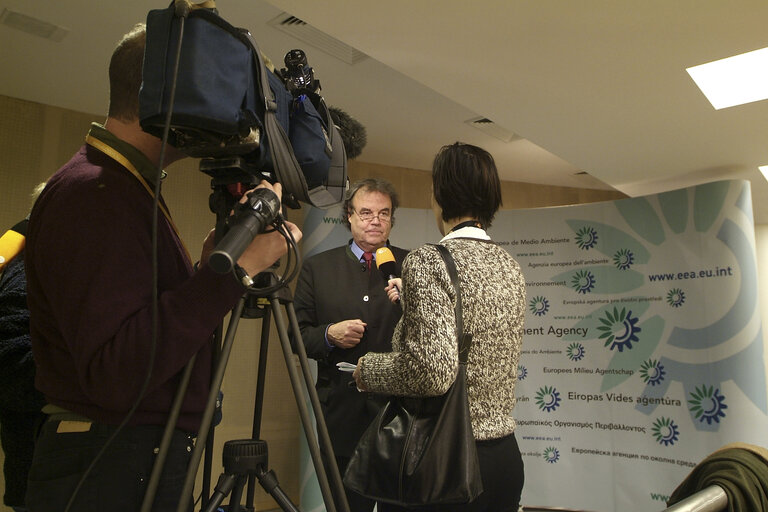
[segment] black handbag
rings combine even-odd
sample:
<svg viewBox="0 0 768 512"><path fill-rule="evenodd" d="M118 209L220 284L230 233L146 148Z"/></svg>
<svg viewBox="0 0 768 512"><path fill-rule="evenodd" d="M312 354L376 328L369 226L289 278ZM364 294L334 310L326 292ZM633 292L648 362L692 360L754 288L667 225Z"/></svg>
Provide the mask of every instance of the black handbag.
<svg viewBox="0 0 768 512"><path fill-rule="evenodd" d="M391 397L365 432L358 443L345 472L344 483L351 490L375 500L403 506L414 506L432 504L458 504L471 502L483 491L475 443L471 425L466 383L466 366L472 335L463 332L461 297L455 263L450 253L444 246L436 245L445 262L456 293L455 311L459 349L459 369L454 383L444 395L436 397Z"/></svg>

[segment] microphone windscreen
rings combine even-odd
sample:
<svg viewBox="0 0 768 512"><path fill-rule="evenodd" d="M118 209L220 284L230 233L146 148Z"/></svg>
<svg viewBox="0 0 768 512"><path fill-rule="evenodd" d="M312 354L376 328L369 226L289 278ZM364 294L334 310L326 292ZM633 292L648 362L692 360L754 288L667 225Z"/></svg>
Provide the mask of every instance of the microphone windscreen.
<svg viewBox="0 0 768 512"><path fill-rule="evenodd" d="M397 270L394 256L391 250L387 247L381 247L376 252L376 261L377 267L383 276L385 280L389 280L391 277L396 276Z"/></svg>
<svg viewBox="0 0 768 512"><path fill-rule="evenodd" d="M376 263L379 268L383 263L390 262L394 263L395 259L393 254L391 250L387 247L382 247L376 250Z"/></svg>
<svg viewBox="0 0 768 512"><path fill-rule="evenodd" d="M363 149L367 143L367 134L364 126L344 111L336 107L330 106L328 107L333 122L337 127L343 142L346 154L348 159L354 159L362 153Z"/></svg>

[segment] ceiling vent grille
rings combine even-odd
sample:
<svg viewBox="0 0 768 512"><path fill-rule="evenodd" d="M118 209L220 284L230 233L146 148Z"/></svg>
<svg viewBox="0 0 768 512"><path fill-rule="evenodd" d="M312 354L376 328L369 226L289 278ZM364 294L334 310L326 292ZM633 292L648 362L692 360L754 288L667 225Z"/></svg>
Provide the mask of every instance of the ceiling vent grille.
<svg viewBox="0 0 768 512"><path fill-rule="evenodd" d="M482 131L488 135L492 136L507 143L516 140L521 139L521 137L503 128L487 118L483 117L478 117L466 121L466 123Z"/></svg>
<svg viewBox="0 0 768 512"><path fill-rule="evenodd" d="M52 24L30 16L4 8L0 14L0 24L22 31L35 36L58 42L62 41L69 32L69 29Z"/></svg>
<svg viewBox="0 0 768 512"><path fill-rule="evenodd" d="M333 56L351 65L367 58L367 55L352 47L324 33L308 24L300 19L286 13L283 13L267 22L268 25L273 27Z"/></svg>

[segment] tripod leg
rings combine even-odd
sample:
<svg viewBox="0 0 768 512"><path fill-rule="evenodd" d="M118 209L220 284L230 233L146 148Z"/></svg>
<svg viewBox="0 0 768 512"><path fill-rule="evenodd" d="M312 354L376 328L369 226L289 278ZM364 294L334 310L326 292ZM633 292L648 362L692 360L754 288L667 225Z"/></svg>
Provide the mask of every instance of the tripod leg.
<svg viewBox="0 0 768 512"><path fill-rule="evenodd" d="M248 479L248 477L244 475L237 476L236 482L237 482L231 494L228 508L228 512L240 512L241 508L240 503L244 484Z"/></svg>
<svg viewBox="0 0 768 512"><path fill-rule="evenodd" d="M192 370L197 356L193 355L185 367L182 376L177 393L172 404L168 424L163 432L157 456L155 460L140 511L145 512L150 511L156 494L171 442L174 429L190 379Z"/></svg>
<svg viewBox="0 0 768 512"><path fill-rule="evenodd" d="M303 343L300 339L295 349L299 359L308 393L313 410L315 413L318 432L318 439L323 443L323 447L328 455L332 482L340 507L341 511L348 511L349 507L340 473L338 469L325 419L322 413L318 414L321 409L321 405L314 384L309 366L305 348ZM292 302L287 302L284 306L286 310L293 332L300 333L298 322Z"/></svg>
<svg viewBox="0 0 768 512"><path fill-rule="evenodd" d="M220 477L215 487L214 492L209 501L201 511L202 512L215 512L225 497L230 493L237 482L238 476L233 474L223 473Z"/></svg>
<svg viewBox="0 0 768 512"><path fill-rule="evenodd" d="M215 429L210 429L209 433L206 439L205 456L204 454L202 484L201 497L203 501L208 500L210 494L211 476L211 472L213 457L213 451L215 443ZM220 358L221 349L223 334L223 328L221 323L215 330L214 338L211 343L212 347L211 375L215 375L215 368Z"/></svg>
<svg viewBox="0 0 768 512"><path fill-rule="evenodd" d="M212 380L210 392L198 434L198 439L206 438L212 422L217 396L223 380L226 367L231 351L237 326L246 300L242 298L230 316L230 322L224 342L219 362ZM177 509L177 512L186 512L189 508L191 498L193 491L196 475L205 445L204 441L195 444Z"/></svg>
<svg viewBox="0 0 768 512"><path fill-rule="evenodd" d="M276 477L273 471L265 471L262 469L257 474L257 476L261 485L275 500L283 511L290 512L301 512L290 500L280 487Z"/></svg>
<svg viewBox="0 0 768 512"><path fill-rule="evenodd" d="M271 305L265 307L265 312L262 318L262 325L257 375L252 434L252 439L261 439L260 430L262 418L266 370L270 328L270 315ZM248 482L246 500L246 504L252 507L255 499L255 481L251 477Z"/></svg>
<svg viewBox="0 0 768 512"><path fill-rule="evenodd" d="M284 319L277 308L275 308L275 303L280 304L280 300L274 295L269 299L272 305L273 313L291 382L315 470L317 474L321 492L328 512L336 512L336 509L318 443L314 435L311 420L307 406L300 391L301 387L297 370L292 362L293 353ZM349 508L335 459L326 427L320 434L325 449L329 459L328 466L335 472L334 481L342 512L348 512ZM307 369L304 373L305 387L311 398L311 402L318 423L325 427L324 420L311 376ZM303 343L297 343L297 352L303 369L308 367ZM299 332L297 325L294 325L294 332ZM289 301L284 307L293 306ZM296 322L294 313L292 322Z"/></svg>
<svg viewBox="0 0 768 512"><path fill-rule="evenodd" d="M265 308L265 313L262 319L262 326L257 373L256 391L254 405L254 412L252 434L252 439L260 439L260 431L263 409L263 398L264 392L268 349L269 343L270 321L270 312L271 306Z"/></svg>

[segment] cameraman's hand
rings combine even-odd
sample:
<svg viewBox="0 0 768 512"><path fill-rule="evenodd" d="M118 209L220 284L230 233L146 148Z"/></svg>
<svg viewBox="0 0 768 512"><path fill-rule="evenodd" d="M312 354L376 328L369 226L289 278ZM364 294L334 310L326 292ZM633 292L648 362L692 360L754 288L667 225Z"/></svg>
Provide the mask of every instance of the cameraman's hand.
<svg viewBox="0 0 768 512"><path fill-rule="evenodd" d="M276 231L268 233L263 233L256 236L237 261L238 265L243 268L248 275L253 276L267 269L285 255L288 249L288 244L281 234ZM273 191L281 199L282 188L279 182L273 185L265 181L261 181L260 185L255 188L267 188ZM297 243L303 235L297 226L291 222L285 221L285 227L289 229ZM248 199L245 194L240 202L244 202Z"/></svg>
<svg viewBox="0 0 768 512"><path fill-rule="evenodd" d="M211 254L215 249L216 242L215 239L215 228L210 230L205 239L203 245L200 260L199 260L201 264L206 264Z"/></svg>

